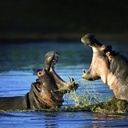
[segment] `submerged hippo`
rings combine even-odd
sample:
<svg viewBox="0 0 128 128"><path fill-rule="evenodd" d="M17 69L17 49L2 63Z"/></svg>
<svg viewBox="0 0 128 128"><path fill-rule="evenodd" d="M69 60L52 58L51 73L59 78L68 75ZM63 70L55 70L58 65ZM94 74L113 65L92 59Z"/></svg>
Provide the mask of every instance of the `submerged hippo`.
<svg viewBox="0 0 128 128"><path fill-rule="evenodd" d="M68 81L70 82L66 82L59 77L54 70L54 66L57 61L59 56L56 52L52 51L46 54L45 59L44 69L42 71L38 72L38 78L36 81L31 84L31 88L29 92L24 96L6 97L1 97L0 100L0 110L24 110L31 109L35 110L44 108L59 107L61 106L64 100L63 99L63 95L73 89L76 89L77 87L77 83L76 85L74 79Z"/></svg>
<svg viewBox="0 0 128 128"><path fill-rule="evenodd" d="M124 100L128 100L128 59L124 56L117 52L113 51L111 46L108 46L104 45L97 40L93 34L88 34L81 38L82 43L91 47L93 51L93 55L91 64L89 69L86 73L84 70L82 77L83 78L89 80L96 80L101 78L102 81L109 86L112 91L113 89L113 92L116 98L119 99Z"/></svg>

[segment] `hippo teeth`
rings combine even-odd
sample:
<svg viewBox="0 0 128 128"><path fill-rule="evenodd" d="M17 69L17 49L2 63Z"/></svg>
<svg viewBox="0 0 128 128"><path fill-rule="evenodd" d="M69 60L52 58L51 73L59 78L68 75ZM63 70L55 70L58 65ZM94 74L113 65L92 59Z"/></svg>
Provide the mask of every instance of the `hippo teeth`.
<svg viewBox="0 0 128 128"><path fill-rule="evenodd" d="M71 79L68 75L68 81L71 82Z"/></svg>

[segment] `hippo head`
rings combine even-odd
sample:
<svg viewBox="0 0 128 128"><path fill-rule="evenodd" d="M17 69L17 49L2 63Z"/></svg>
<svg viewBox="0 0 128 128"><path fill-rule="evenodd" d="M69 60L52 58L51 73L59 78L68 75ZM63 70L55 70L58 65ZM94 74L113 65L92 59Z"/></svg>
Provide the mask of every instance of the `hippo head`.
<svg viewBox="0 0 128 128"><path fill-rule="evenodd" d="M88 34L86 35L81 38L81 42L85 45L94 46L98 46L96 47L100 46L99 47L103 45L96 39L96 38L94 34Z"/></svg>
<svg viewBox="0 0 128 128"><path fill-rule="evenodd" d="M114 94L117 99L128 100L128 64L128 60L126 57L115 51L113 51L111 46L108 46L104 45L97 40L94 35L90 34L88 34L81 38L82 43L91 47L93 51L92 61L90 67L86 73L84 70L82 77L83 78L89 80L95 80L101 78L101 79L105 84L109 85L110 89L113 90Z"/></svg>
<svg viewBox="0 0 128 128"><path fill-rule="evenodd" d="M87 45L91 47L93 51L93 55L91 64L89 69L86 73L85 70L82 77L89 80L95 80L100 78L105 82L106 79L104 74L105 74L109 71L110 63L108 56L106 54L112 51L112 47L110 46L108 46L104 45L97 40L95 36L96 35L90 34L89 34L85 35L85 36L81 38L82 43L85 45Z"/></svg>
<svg viewBox="0 0 128 128"><path fill-rule="evenodd" d="M110 51L111 53L112 49L111 45L106 46L104 45L99 41L97 39L94 34L87 34L81 38L81 42L85 45L87 45L93 48L95 48L99 51L100 49L100 51L105 53L106 55L106 52Z"/></svg>
<svg viewBox="0 0 128 128"><path fill-rule="evenodd" d="M55 85L54 87L55 83L55 81L50 76L47 71L44 70L44 74L39 77L36 81L37 82L32 83L31 88L29 95L31 103L31 108L33 108L33 107L37 109L54 107L60 107L62 105L63 101L63 99L61 93L60 94L57 90L56 92L57 89Z"/></svg>
<svg viewBox="0 0 128 128"><path fill-rule="evenodd" d="M41 71L37 72L38 78L36 82L32 84L32 88L30 92L31 95L29 96L33 95L32 99L31 97L31 102L33 99L32 105L37 107L34 108L39 108L39 109L43 108L54 107L60 107L62 105L63 101L63 95L66 93L70 92L70 90L76 90L78 86L78 84L76 84L73 78L71 80L69 76L69 80L70 81L66 82L55 72L54 67L54 66L58 60L59 56L57 52L51 51L47 53L46 52L45 58L44 69Z"/></svg>
<svg viewBox="0 0 128 128"><path fill-rule="evenodd" d="M50 75L50 69L54 67L54 66L58 60L59 56L57 52L53 51L52 51L45 53L45 57L44 70L40 71L37 73L38 77L39 78L35 81L37 82L32 83L32 85L30 93L31 94L33 95L33 98L30 98L34 100L32 103L32 105L37 106L34 108L39 108L39 109L43 108L54 107L60 107L62 105L63 101L63 97L62 93L58 91L58 86L57 88L56 82L52 75L51 73Z"/></svg>

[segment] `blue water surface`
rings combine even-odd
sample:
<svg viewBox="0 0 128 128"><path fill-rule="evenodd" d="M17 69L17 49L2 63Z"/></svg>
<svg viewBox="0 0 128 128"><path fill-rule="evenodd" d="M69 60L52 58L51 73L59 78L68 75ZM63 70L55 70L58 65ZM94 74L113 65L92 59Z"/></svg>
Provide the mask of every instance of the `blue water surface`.
<svg viewBox="0 0 128 128"><path fill-rule="evenodd" d="M43 68L44 58L46 52L51 51L56 51L60 54L59 60L55 67L56 72L58 73L60 77L66 81L68 81L68 76L75 79L79 83L79 87L75 93L69 94L64 95L64 102L62 107L69 106L76 106L80 105L84 102L87 102L88 104L100 102L107 100L113 96L112 92L107 85L103 84L102 80L98 80L91 82L81 79L82 73L82 69L88 70L91 62L92 52L91 47L86 47L80 42L67 42L44 41L40 42L33 42L17 44L12 43L8 44L0 45L0 95L1 97L8 96L8 97L15 96L24 96L30 89L32 81L33 82L36 80L37 76L33 74L33 68ZM14 128L73 128L102 128L106 127L121 128L128 128L128 113L106 113L86 112L88 111L82 112L71 112L61 111L55 112L51 111L47 112L41 111L24 111L22 112L0 112L0 128L7 128L5 127ZM128 43L112 42L105 41L104 44L111 44L115 50L116 50L127 56L128 52L127 47L128 47ZM90 100L86 101L86 99L87 98Z"/></svg>

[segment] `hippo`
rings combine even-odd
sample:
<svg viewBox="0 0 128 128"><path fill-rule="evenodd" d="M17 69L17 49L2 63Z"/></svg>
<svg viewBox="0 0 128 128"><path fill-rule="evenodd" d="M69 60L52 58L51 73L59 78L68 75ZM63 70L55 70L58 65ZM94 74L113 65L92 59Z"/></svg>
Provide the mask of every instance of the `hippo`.
<svg viewBox="0 0 128 128"><path fill-rule="evenodd" d="M70 81L66 82L62 79L57 74L54 69L54 66L58 60L59 55L55 52L53 51L49 51L45 56L44 70L38 72L37 75L38 77L35 82L34 81L31 85L30 91L24 96L5 97L0 97L0 110L27 110L29 109L34 110L38 110L48 108L53 108L60 107L64 101L63 99L63 95L66 93L68 93L72 90L76 90L78 85L78 83L77 85L72 77L72 80L69 76L69 80Z"/></svg>
<svg viewBox="0 0 128 128"><path fill-rule="evenodd" d="M128 59L123 55L116 51L112 50L112 46L110 45L107 46L103 44L96 38L94 34L87 34L81 38L81 42L85 45L87 45L91 47L93 52L92 61L90 67L87 72L83 71L83 73L82 78L88 80L97 80L101 78L101 79L105 85L106 83L113 92L116 98L122 100L128 100Z"/></svg>

